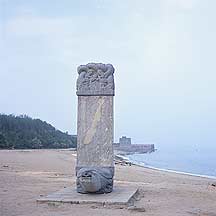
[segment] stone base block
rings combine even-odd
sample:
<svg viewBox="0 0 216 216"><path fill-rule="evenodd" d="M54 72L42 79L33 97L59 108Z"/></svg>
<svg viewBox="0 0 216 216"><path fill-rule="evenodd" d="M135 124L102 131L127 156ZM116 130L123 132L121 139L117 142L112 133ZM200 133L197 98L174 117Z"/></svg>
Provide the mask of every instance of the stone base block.
<svg viewBox="0 0 216 216"><path fill-rule="evenodd" d="M81 204L90 204L111 205L123 205L125 206L129 205L138 194L138 189L133 187L130 185L115 185L112 192L107 194L83 194L77 193L76 189L75 187L71 187L65 188L61 190L51 194L45 197L42 197L37 200L37 202L42 203L60 203Z"/></svg>

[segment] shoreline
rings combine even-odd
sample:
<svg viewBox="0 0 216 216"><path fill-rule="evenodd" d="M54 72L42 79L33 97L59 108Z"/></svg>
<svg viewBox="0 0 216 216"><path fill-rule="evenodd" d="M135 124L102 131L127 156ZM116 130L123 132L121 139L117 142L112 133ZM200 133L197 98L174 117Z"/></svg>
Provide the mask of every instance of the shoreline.
<svg viewBox="0 0 216 216"><path fill-rule="evenodd" d="M127 157L128 154L120 153L114 153L114 160L116 164L120 163L124 163L126 165L134 165L140 167L149 169L154 170L165 172L178 174L190 176L204 178L212 180L216 180L216 176L206 175L199 174L187 172L161 168L156 167L147 165L143 162L137 162L132 160ZM0 149L0 151L4 151L9 152L11 151L16 152L26 152L41 151L45 150L46 151L65 151L76 152L76 149L74 148L62 148L60 149Z"/></svg>
<svg viewBox="0 0 216 216"><path fill-rule="evenodd" d="M30 150L0 151L0 176L0 188L3 188L0 192L0 200L1 206L0 211L0 215L9 216L28 216L30 212L32 216L36 216L41 215L46 216L55 215L55 216L64 214L66 216L76 215L77 216L91 215L98 216L104 215L111 216L139 216L144 214L139 211L146 211L146 215L157 216L179 216L202 215L215 216L216 208L216 181L211 179L173 173L156 170L135 164L130 162L123 156L119 155L115 156L115 176L114 180L116 185L123 184L126 186L139 188L140 198L134 201L133 208L121 207L115 206L109 207L105 205L99 206L93 204L79 205L75 204L61 205L51 205L39 204L35 201L40 197L46 196L60 189L70 187L76 187L76 174L75 170L76 164L76 152L68 150L52 150Z"/></svg>
<svg viewBox="0 0 216 216"><path fill-rule="evenodd" d="M129 163L133 165L149 169L154 170L161 171L165 172L172 173L180 174L190 176L198 177L216 180L216 176L213 176L198 174L188 172L180 171L169 169L165 169L152 166L147 165L143 162L138 162L131 160L124 155L118 154L114 155L117 156L117 157L123 159L121 160L127 163Z"/></svg>

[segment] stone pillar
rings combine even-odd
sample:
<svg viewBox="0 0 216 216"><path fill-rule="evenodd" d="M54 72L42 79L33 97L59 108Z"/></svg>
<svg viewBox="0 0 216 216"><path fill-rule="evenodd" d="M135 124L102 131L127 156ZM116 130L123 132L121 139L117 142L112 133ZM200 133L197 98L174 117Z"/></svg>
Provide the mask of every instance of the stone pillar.
<svg viewBox="0 0 216 216"><path fill-rule="evenodd" d="M77 134L77 164L76 168L77 184L77 192L82 193L107 193L111 192L113 187L114 165L113 140L113 107L114 85L114 67L110 64L90 63L86 65L82 65L78 67L77 91L78 99L78 111Z"/></svg>

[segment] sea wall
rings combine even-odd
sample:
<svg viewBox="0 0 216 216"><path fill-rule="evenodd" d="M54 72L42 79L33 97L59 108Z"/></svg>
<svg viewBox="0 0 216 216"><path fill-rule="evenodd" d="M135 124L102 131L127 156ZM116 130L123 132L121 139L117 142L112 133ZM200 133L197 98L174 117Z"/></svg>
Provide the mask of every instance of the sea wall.
<svg viewBox="0 0 216 216"><path fill-rule="evenodd" d="M128 153L150 153L155 151L155 149L154 144L135 144L125 145L121 145L118 143L114 143L114 150L127 152Z"/></svg>

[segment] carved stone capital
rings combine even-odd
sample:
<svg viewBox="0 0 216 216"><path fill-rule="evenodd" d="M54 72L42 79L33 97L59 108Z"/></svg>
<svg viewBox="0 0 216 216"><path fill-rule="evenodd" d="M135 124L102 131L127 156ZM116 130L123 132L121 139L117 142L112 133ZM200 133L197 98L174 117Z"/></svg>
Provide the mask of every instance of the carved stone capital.
<svg viewBox="0 0 216 216"><path fill-rule="evenodd" d="M80 65L77 69L79 76L77 80L77 92L76 92L78 96L87 96L96 95L100 96L100 95L104 96L106 95L110 96L114 96L114 88L115 90L114 81L114 68L111 64L93 63L89 63L86 65Z"/></svg>

